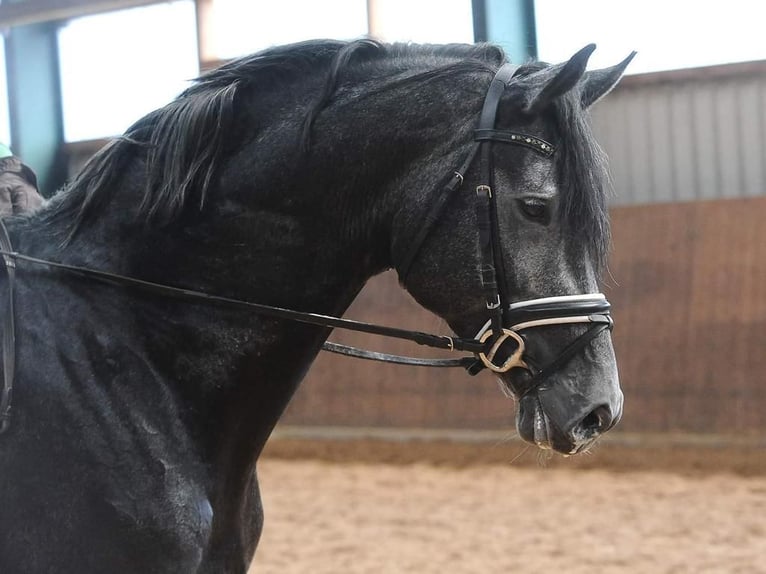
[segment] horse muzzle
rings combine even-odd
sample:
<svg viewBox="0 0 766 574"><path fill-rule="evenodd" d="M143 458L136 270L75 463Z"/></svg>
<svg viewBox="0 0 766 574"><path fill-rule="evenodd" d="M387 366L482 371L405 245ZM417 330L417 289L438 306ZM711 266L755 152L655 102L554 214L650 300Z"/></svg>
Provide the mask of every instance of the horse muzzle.
<svg viewBox="0 0 766 574"><path fill-rule="evenodd" d="M622 415L622 394L618 389L611 400L604 402L595 402L582 395L575 395L567 397L557 396L550 388L528 394L519 401L516 423L518 433L522 439L543 449L549 449L565 455L573 455L587 450L601 436L616 425ZM568 403L568 408L561 408Z"/></svg>
<svg viewBox="0 0 766 574"><path fill-rule="evenodd" d="M603 333L612 329L613 323L610 313L610 305L603 294L587 294L536 299L514 303L503 314L504 327L499 335L494 334L488 321L477 335L477 339L486 344L486 350L477 355L484 366L497 374L519 402L517 429L523 439L544 449L551 449L566 455L586 450L596 438L612 428L621 417L623 398L619 386L613 351L609 342L601 342L600 354L608 353L608 360L589 361L584 351ZM543 366L535 361L524 331L540 327L579 324L585 326L584 332L572 340Z"/></svg>

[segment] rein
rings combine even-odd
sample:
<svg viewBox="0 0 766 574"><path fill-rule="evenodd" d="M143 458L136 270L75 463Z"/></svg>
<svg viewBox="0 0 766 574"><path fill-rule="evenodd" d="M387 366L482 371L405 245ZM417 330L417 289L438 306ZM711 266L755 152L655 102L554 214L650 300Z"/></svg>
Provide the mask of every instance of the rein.
<svg viewBox="0 0 766 574"><path fill-rule="evenodd" d="M436 335L417 331L378 325L331 316L305 312L235 299L148 281L109 272L37 258L14 251L5 223L0 218L0 254L4 261L8 279L8 291L3 322L2 350L3 366L3 386L0 392L0 434L6 431L10 423L12 394L15 375L15 314L14 301L17 261L58 270L106 284L138 289L155 295L246 310L264 316L309 324L317 326L360 332L392 338L408 340L428 347L475 353L482 353L487 346L484 342L473 339ZM454 359L421 359L366 351L326 341L323 348L328 351L351 356L401 364L443 367L470 367L477 360L470 356Z"/></svg>
<svg viewBox="0 0 766 574"><path fill-rule="evenodd" d="M608 302L603 294L570 295L507 303L509 291L502 265L496 199L492 189L491 144L497 142L525 146L549 158L556 150L552 144L531 135L495 129L497 107L504 90L517 68L507 63L499 69L488 90L471 150L461 166L441 189L398 268L401 283L405 281L410 268L452 194L462 185L465 173L479 155L481 183L475 189L481 263L480 271L489 319L474 338L453 337L379 325L230 298L144 280L100 270L37 258L14 251L6 226L0 218L0 251L8 277L8 291L2 338L3 384L0 396L0 435L8 429L11 416L11 403L15 370L15 317L14 302L17 262L54 269L106 284L137 289L160 296L247 310L259 315L323 327L353 331L411 341L428 347L467 352L474 355L451 359L425 359L374 352L330 342L324 342L323 350L359 358L408 365L438 367L465 367L471 376L486 368L497 373L504 373L514 368L522 368L533 373L526 390L534 388L542 380L562 368L595 337L613 326ZM571 343L550 363L541 368L534 367L527 355L525 341L520 332L530 328L564 324L590 324L589 328ZM510 341L514 346L509 353L505 347Z"/></svg>
<svg viewBox="0 0 766 574"><path fill-rule="evenodd" d="M11 241L4 223L0 217L0 246L8 278L8 296L6 304L6 311L3 321L2 348L3 370L3 387L0 396L0 434L4 433L9 427L13 384L15 376L15 310L14 306L15 276L15 259L7 254L12 248Z"/></svg>

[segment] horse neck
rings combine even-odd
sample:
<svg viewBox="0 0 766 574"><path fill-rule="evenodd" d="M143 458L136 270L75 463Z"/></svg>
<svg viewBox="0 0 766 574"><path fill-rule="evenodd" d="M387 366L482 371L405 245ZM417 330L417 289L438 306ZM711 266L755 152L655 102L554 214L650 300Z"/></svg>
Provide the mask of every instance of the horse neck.
<svg viewBox="0 0 766 574"><path fill-rule="evenodd" d="M46 351L53 352L52 364L62 358L79 366L70 384L98 384L122 371L140 373L139 378L130 382L145 390L138 394L148 402L161 396L177 398L178 404L168 404L169 410L200 415L183 423L203 440L221 429L244 419L250 421L248 450L255 453L279 416L327 334L324 329L274 321L254 314L175 300L86 281L59 272L43 273L22 264L18 277L19 327L22 340L46 340L48 344L27 354L28 360L20 360L20 377L25 377L24 366L32 361L47 362ZM309 242L311 230L297 224L293 216L277 216L269 209L255 210L246 217L226 220L215 205L194 224L153 230L127 221L116 213L126 207L121 198L137 191L121 188L99 218L82 228L64 250L55 246L54 230L32 225L12 230L17 249L23 253L242 300L329 314L342 313L361 288L365 279L332 243ZM124 357L106 366L98 365L109 358ZM240 233L250 236L248 245L242 245ZM210 442L203 448L212 451L218 447ZM87 348L86 356L76 355Z"/></svg>
<svg viewBox="0 0 766 574"><path fill-rule="evenodd" d="M453 143L445 131L456 123L439 100L420 99L401 107L403 95L390 91L372 105L362 99L342 98L319 114L309 155L299 154L296 137L252 140L225 158L203 209L164 228L147 227L131 217L143 183L143 163L137 160L123 168L127 171L97 217L84 224L64 251L44 241L33 226L18 235L19 251L233 298L318 313L341 314L369 277L391 265L391 225L408 189L433 188L455 157L441 155ZM203 307L100 286L87 286L58 274L45 283L58 301L79 298L70 313L48 318L50 331L62 332L75 314L89 312L82 290L108 310L102 318L89 311L94 330L122 329L113 337L94 338L95 344L107 347L91 354L119 355L119 347L129 346L149 368L155 380L139 383L165 387L185 405L192 434L204 435L210 452L218 448L211 436L240 437L249 452L257 453L328 334L328 330L282 322L227 309ZM299 115L274 119L276 124L300 127ZM432 154L442 161L429 161Z"/></svg>
<svg viewBox="0 0 766 574"><path fill-rule="evenodd" d="M218 439L245 441L241 450L256 455L329 332L325 329L278 322L253 314L209 306L192 304L86 281L58 272L43 272L23 264L18 275L19 382L52 376L78 389L72 396L81 396L109 381L132 374L126 385L136 385L138 402L168 401L168 411L184 417L183 426L200 442L199 449L211 459L234 448L221 449ZM281 213L283 205L267 203L228 213L229 199L212 199L204 213L165 228L152 229L130 219L130 198L141 190L124 182L98 216L83 226L64 249L57 247L58 230L34 222L11 229L15 246L22 253L229 297L319 313L341 314L374 270L365 259L365 245L344 246L342 238L322 234L333 225L319 217L307 217L301 207ZM78 366L63 376L55 366L63 361ZM50 364L52 369L27 368L32 364ZM24 341L46 341L28 345Z"/></svg>

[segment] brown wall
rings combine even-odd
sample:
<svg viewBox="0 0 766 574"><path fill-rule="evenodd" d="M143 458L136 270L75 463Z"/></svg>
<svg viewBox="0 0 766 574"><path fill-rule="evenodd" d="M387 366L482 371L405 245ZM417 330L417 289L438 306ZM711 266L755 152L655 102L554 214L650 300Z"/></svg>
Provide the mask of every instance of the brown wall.
<svg viewBox="0 0 766 574"><path fill-rule="evenodd" d="M612 269L619 286L608 291L616 307L618 326L615 339L630 416L626 416L624 428L637 431L674 429L695 432L766 432L766 225L766 197L748 199L726 200L620 208L613 211L614 247Z"/></svg>
<svg viewBox="0 0 766 574"><path fill-rule="evenodd" d="M766 197L756 198L613 208L614 249L605 291L613 304L616 323L614 338L626 400L626 412L619 429L634 432L678 431L755 434L766 432L766 226ZM513 403L502 396L492 376L485 373L472 378L459 369L441 370L383 365L325 354L317 360L282 420L285 424L473 429L511 429L513 418ZM397 286L395 276L387 274L371 281L346 316L416 329L448 333L445 324L422 310ZM335 335L333 339L393 352L420 352L419 348L370 336Z"/></svg>

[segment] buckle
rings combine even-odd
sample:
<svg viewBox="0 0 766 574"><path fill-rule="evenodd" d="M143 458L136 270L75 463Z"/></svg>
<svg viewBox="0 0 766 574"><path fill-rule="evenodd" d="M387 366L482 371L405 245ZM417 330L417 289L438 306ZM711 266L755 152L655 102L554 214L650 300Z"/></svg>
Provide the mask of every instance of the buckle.
<svg viewBox="0 0 766 574"><path fill-rule="evenodd" d="M491 189L489 185L481 184L476 187L476 191L477 195L480 195L483 191L487 196L488 197L492 197L492 194Z"/></svg>
<svg viewBox="0 0 766 574"><path fill-rule="evenodd" d="M525 345L521 336L514 331L507 329L503 329L501 334L487 352L482 352L478 353L478 357L487 368L496 373L504 373L513 368L519 368L530 369L522 358L525 350ZM517 344L517 348L507 360L499 366L492 361L501 347L508 339L513 339ZM486 342L494 334L491 329L485 332L479 340L482 343Z"/></svg>
<svg viewBox="0 0 766 574"><path fill-rule="evenodd" d="M501 304L500 299L499 293L496 293L495 296L496 298L494 302L487 301L486 304L486 308L489 310L494 310L500 307Z"/></svg>

